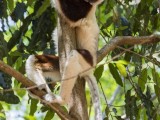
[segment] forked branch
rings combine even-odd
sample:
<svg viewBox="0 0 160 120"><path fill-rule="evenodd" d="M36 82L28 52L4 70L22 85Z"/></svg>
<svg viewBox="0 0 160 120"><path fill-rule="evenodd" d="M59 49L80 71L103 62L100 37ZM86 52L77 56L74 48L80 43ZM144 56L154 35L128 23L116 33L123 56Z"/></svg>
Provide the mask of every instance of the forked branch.
<svg viewBox="0 0 160 120"><path fill-rule="evenodd" d="M112 51L118 46L125 45L129 45L142 44L151 43L155 43L160 41L160 35L156 34L152 34L154 35L139 37L125 36L121 36L113 38L113 39L100 50L99 50L97 54L98 54L98 58L97 58L98 60L96 61L100 62L107 54L110 54L108 53Z"/></svg>

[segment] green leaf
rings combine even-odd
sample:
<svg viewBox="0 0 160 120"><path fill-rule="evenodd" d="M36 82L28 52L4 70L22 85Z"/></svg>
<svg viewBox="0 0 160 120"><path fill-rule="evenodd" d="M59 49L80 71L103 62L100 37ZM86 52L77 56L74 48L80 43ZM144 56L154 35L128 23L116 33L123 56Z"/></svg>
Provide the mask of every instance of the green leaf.
<svg viewBox="0 0 160 120"><path fill-rule="evenodd" d="M28 6L32 6L32 4L36 1L34 0L27 0L27 4Z"/></svg>
<svg viewBox="0 0 160 120"><path fill-rule="evenodd" d="M9 9L11 13L12 13L12 12L14 9L14 0L7 0L8 6Z"/></svg>
<svg viewBox="0 0 160 120"><path fill-rule="evenodd" d="M27 115L25 115L24 118L24 120L36 120L35 116Z"/></svg>
<svg viewBox="0 0 160 120"><path fill-rule="evenodd" d="M126 77L127 75L126 68L123 64L117 63L116 64L116 65L120 73L123 77Z"/></svg>
<svg viewBox="0 0 160 120"><path fill-rule="evenodd" d="M19 69L22 65L23 59L22 61L22 57L19 57L16 61L15 67L16 65L16 70L20 70Z"/></svg>
<svg viewBox="0 0 160 120"><path fill-rule="evenodd" d="M0 31L0 59L1 59L8 54L7 50L8 51L7 47L7 43L2 39L4 38L2 33Z"/></svg>
<svg viewBox="0 0 160 120"><path fill-rule="evenodd" d="M160 115L158 113L157 116L157 120L160 120Z"/></svg>
<svg viewBox="0 0 160 120"><path fill-rule="evenodd" d="M157 86L159 85L154 85L154 87L157 98L160 104L160 87Z"/></svg>
<svg viewBox="0 0 160 120"><path fill-rule="evenodd" d="M118 63L125 65L128 65L130 63L124 60L119 60L115 62Z"/></svg>
<svg viewBox="0 0 160 120"><path fill-rule="evenodd" d="M22 53L21 53L17 51L13 51L15 52L11 52L10 55L11 56L22 56Z"/></svg>
<svg viewBox="0 0 160 120"><path fill-rule="evenodd" d="M14 95L13 91L9 91L11 92L7 92L4 94L5 93L1 94L0 92L0 99L1 101L5 101L6 103L13 104L18 104L20 102L19 98L15 95Z"/></svg>
<svg viewBox="0 0 160 120"><path fill-rule="evenodd" d="M104 66L102 65L101 65L97 68L96 69L94 73L95 76L98 81L100 79L102 75L104 70Z"/></svg>
<svg viewBox="0 0 160 120"><path fill-rule="evenodd" d="M12 20L15 22L17 22L19 19L22 20L24 19L24 13L26 12L27 8L26 4L22 2L18 2L17 1L16 6L14 10L11 15Z"/></svg>
<svg viewBox="0 0 160 120"><path fill-rule="evenodd" d="M116 81L116 83L120 85L122 87L123 87L123 83L121 78L118 72L116 67L111 63L109 63L109 68L111 73L113 77Z"/></svg>
<svg viewBox="0 0 160 120"><path fill-rule="evenodd" d="M147 117L146 113L146 109L142 109L141 116L142 116L142 120L148 120Z"/></svg>
<svg viewBox="0 0 160 120"><path fill-rule="evenodd" d="M108 107L109 106L106 106L105 111L106 116L105 120L108 120L109 119L109 115L110 111Z"/></svg>
<svg viewBox="0 0 160 120"><path fill-rule="evenodd" d="M125 95L125 106L126 116L129 117L130 115L131 110L130 106L129 102L130 104L131 98L131 89L130 91L129 89Z"/></svg>
<svg viewBox="0 0 160 120"><path fill-rule="evenodd" d="M51 110L48 110L48 111L44 119L45 120L51 120L54 116L55 113Z"/></svg>
<svg viewBox="0 0 160 120"><path fill-rule="evenodd" d="M44 11L48 8L50 4L50 0L44 0L43 5L39 8L35 17L34 18L34 19L40 17L38 16L42 15Z"/></svg>
<svg viewBox="0 0 160 120"><path fill-rule="evenodd" d="M128 90L126 94L125 95L125 109L127 118L130 118L130 120L135 120L133 119L138 118L138 112L139 112L138 108L137 103L136 104L137 98L135 96L131 96L131 90Z"/></svg>
<svg viewBox="0 0 160 120"><path fill-rule="evenodd" d="M147 68L143 69L139 77L138 82L139 87L140 86L142 91L144 91L146 82L147 82L147 69L145 69Z"/></svg>
<svg viewBox="0 0 160 120"><path fill-rule="evenodd" d="M5 0L0 0L0 18L5 17L3 18L7 18L8 14L7 16L7 1Z"/></svg>
<svg viewBox="0 0 160 120"><path fill-rule="evenodd" d="M106 117L102 120L108 120L108 117Z"/></svg>
<svg viewBox="0 0 160 120"><path fill-rule="evenodd" d="M48 107L46 106L42 106L41 109L42 112L46 112L48 109Z"/></svg>
<svg viewBox="0 0 160 120"><path fill-rule="evenodd" d="M154 68L153 70L152 68L152 72L153 80L160 88L160 79L159 75Z"/></svg>
<svg viewBox="0 0 160 120"><path fill-rule="evenodd" d="M0 106L0 111L3 110L3 107L1 103Z"/></svg>
<svg viewBox="0 0 160 120"><path fill-rule="evenodd" d="M31 98L31 100L30 113L29 114L33 116L37 109L38 100L34 99Z"/></svg>
<svg viewBox="0 0 160 120"><path fill-rule="evenodd" d="M22 90L24 89L16 91L16 93L19 97L23 98L22 97L26 95L26 90ZM14 83L15 87L18 88L22 88L22 84L18 82L15 80Z"/></svg>
<svg viewBox="0 0 160 120"><path fill-rule="evenodd" d="M1 110L0 115L0 120L6 120L5 116L5 112L1 112L4 110L2 104L0 102L0 112Z"/></svg>
<svg viewBox="0 0 160 120"><path fill-rule="evenodd" d="M0 120L6 120L4 112L0 112Z"/></svg>
<svg viewBox="0 0 160 120"><path fill-rule="evenodd" d="M119 27L119 30L124 30L128 28L128 26L123 26Z"/></svg>

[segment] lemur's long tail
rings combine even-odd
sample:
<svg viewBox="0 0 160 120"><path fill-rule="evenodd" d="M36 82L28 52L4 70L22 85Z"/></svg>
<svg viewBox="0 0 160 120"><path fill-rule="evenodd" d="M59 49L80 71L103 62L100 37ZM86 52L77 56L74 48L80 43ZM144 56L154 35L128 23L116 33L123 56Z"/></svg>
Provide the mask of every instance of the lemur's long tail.
<svg viewBox="0 0 160 120"><path fill-rule="evenodd" d="M33 75L33 71L35 71L35 65L34 65L37 60L35 56L36 55L30 55L26 61L25 67L27 76L31 79L34 79L30 77L32 76Z"/></svg>
<svg viewBox="0 0 160 120"><path fill-rule="evenodd" d="M95 120L102 120L102 114L100 104L100 100L98 87L95 76L92 74L93 75L89 75L85 77L85 78L88 83L90 90L92 98L92 100L95 112Z"/></svg>

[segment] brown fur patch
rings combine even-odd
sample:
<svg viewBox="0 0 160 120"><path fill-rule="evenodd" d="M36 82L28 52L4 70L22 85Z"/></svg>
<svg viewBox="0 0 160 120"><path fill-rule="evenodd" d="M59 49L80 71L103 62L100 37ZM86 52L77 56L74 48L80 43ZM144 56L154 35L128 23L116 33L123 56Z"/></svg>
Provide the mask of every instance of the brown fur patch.
<svg viewBox="0 0 160 120"><path fill-rule="evenodd" d="M93 58L89 51L84 49L77 49L77 50L83 57L87 62L88 63L92 66L93 66Z"/></svg>
<svg viewBox="0 0 160 120"><path fill-rule="evenodd" d="M44 72L47 71L59 70L59 57L51 55L36 55L34 56L38 59L36 63L35 64L37 68L41 68Z"/></svg>

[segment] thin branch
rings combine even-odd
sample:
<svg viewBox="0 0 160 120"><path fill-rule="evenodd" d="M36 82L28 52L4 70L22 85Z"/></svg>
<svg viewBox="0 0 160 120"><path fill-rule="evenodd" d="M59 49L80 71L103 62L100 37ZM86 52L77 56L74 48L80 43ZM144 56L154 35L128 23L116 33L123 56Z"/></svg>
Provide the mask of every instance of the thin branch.
<svg viewBox="0 0 160 120"><path fill-rule="evenodd" d="M97 54L98 54L98 60L96 61L100 62L110 51L114 50L117 46L126 45L132 45L139 44L152 43L159 42L160 40L160 35L156 34L154 34L150 36L137 37L127 36L121 36L113 38L113 39L100 50L99 50Z"/></svg>
<svg viewBox="0 0 160 120"><path fill-rule="evenodd" d="M32 81L27 78L19 72L14 69L6 64L4 62L0 61L0 70L8 74L13 77L17 80L22 83L24 87L30 87L35 85ZM44 100L43 101L43 97L46 93L43 91L41 91L37 89L32 89L30 90L33 94L37 95L42 102L42 103L46 103L48 107L49 106L53 111L55 111L61 119L66 120L71 120L71 119L67 112L64 111L59 105L55 104L51 104L47 102Z"/></svg>
<svg viewBox="0 0 160 120"><path fill-rule="evenodd" d="M113 103L121 89L121 87L119 85L114 92L111 98L110 99L109 103L108 101L108 106L111 107Z"/></svg>

